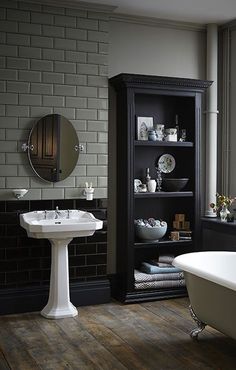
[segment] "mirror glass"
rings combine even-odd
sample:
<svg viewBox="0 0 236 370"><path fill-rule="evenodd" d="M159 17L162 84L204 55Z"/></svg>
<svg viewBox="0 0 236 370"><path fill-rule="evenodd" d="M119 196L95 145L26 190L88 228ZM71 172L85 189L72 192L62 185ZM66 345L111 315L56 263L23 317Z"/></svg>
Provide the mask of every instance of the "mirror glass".
<svg viewBox="0 0 236 370"><path fill-rule="evenodd" d="M56 114L51 114L40 119L33 127L30 133L28 145L28 154L30 163L33 169L39 177L47 181L52 182L60 181L68 177L77 163L79 155L79 142L77 134L71 123L63 116Z"/></svg>

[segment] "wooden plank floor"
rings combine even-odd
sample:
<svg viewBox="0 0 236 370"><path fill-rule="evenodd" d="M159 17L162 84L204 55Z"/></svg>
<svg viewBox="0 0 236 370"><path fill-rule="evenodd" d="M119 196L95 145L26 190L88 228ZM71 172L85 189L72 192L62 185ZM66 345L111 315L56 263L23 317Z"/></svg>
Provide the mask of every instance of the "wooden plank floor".
<svg viewBox="0 0 236 370"><path fill-rule="evenodd" d="M139 304L123 305L117 302L101 305L83 307L79 308L79 316L74 318L55 320L48 320L35 313L16 315L0 316L0 370L75 370L97 369L108 370L122 370L127 369L136 370L236 370L236 342L213 329L208 327L200 335L198 340L192 340L189 336L189 332L195 325L190 317L187 298L180 298Z"/></svg>

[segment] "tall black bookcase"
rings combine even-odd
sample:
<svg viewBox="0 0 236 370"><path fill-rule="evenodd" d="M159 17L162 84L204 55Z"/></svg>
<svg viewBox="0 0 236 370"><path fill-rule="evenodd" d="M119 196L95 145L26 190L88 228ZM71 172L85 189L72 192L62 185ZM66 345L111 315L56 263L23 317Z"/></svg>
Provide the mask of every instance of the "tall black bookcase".
<svg viewBox="0 0 236 370"><path fill-rule="evenodd" d="M182 296L187 292L184 288L134 290L134 269L139 267L141 262L153 258L157 258L159 254L168 253L176 255L197 250L198 246L200 230L200 167L201 163L200 152L200 137L202 109L202 97L206 88L210 86L211 82L201 80L130 74L120 74L109 79L110 87L110 115L109 128L111 136L109 152L110 169L109 194L113 196L114 204L110 211L112 225L113 243L112 249L115 254L116 272L112 290L114 297L126 303ZM185 189L177 192L162 191L153 193L134 193L134 178L145 180L146 168L150 168L150 176L156 180L157 175L155 167L156 160L163 154L171 154L175 159L176 165L171 177L188 177L189 181ZM154 117L154 123L164 123L166 128L174 127L176 114L179 119L179 127L186 129L187 135L186 141L145 141L137 140L136 128L137 122L137 117ZM142 242L135 237L134 220L140 218L148 218L151 217L164 220L169 224L166 236L156 244ZM192 240L170 241L169 236L174 216L179 213L184 214L190 222L192 233Z"/></svg>

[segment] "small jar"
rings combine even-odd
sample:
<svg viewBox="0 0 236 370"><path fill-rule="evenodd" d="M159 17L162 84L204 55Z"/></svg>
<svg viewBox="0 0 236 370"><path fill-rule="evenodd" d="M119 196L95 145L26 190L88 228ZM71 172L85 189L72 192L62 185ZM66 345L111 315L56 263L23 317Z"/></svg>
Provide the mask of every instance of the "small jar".
<svg viewBox="0 0 236 370"><path fill-rule="evenodd" d="M151 141L156 141L157 139L156 131L154 130L150 130L148 133L148 140Z"/></svg>
<svg viewBox="0 0 236 370"><path fill-rule="evenodd" d="M164 124L156 124L155 129L157 137L157 141L163 141L164 137L164 128L165 128Z"/></svg>

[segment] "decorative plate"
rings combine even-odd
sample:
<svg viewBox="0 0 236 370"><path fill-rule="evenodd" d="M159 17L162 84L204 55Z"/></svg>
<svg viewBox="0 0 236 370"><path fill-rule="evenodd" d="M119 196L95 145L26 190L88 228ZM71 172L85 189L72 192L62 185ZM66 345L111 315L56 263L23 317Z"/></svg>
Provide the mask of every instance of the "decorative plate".
<svg viewBox="0 0 236 370"><path fill-rule="evenodd" d="M176 163L175 158L170 154L163 154L158 160L158 166L161 172L165 173L169 173L173 171L175 167Z"/></svg>

